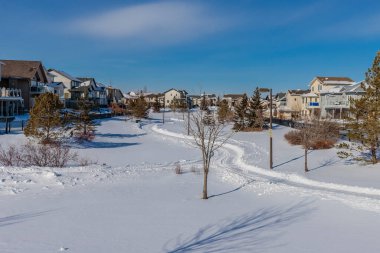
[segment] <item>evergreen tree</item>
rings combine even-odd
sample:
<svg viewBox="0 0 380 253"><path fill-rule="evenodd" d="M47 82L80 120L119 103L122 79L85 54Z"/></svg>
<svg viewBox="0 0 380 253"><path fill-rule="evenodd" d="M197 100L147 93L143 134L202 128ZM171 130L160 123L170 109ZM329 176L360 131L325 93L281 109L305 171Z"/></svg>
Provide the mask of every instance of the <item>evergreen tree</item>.
<svg viewBox="0 0 380 253"><path fill-rule="evenodd" d="M248 98L246 94L244 94L242 99L239 104L237 104L234 108L234 125L233 129L236 130L242 130L246 129L247 125L247 116L248 102Z"/></svg>
<svg viewBox="0 0 380 253"><path fill-rule="evenodd" d="M208 103L206 99L206 95L204 94L203 93L201 101L200 110L205 111L208 109Z"/></svg>
<svg viewBox="0 0 380 253"><path fill-rule="evenodd" d="M131 101L129 105L130 105L132 116L136 118L145 118L148 116L148 112L149 108L148 105L143 96L140 96L138 99L134 100Z"/></svg>
<svg viewBox="0 0 380 253"><path fill-rule="evenodd" d="M227 101L225 100L221 100L223 101L219 102L218 115L218 120L223 123L226 121L229 121L232 117L232 113L231 109L230 109Z"/></svg>
<svg viewBox="0 0 380 253"><path fill-rule="evenodd" d="M207 108L206 111L205 115L203 117L203 123L206 125L214 125L215 123L215 118L213 112L211 112L211 110Z"/></svg>
<svg viewBox="0 0 380 253"><path fill-rule="evenodd" d="M156 112L160 112L161 106L161 104L160 104L158 96L156 96L155 99L155 101L153 105L153 111Z"/></svg>
<svg viewBox="0 0 380 253"><path fill-rule="evenodd" d="M249 127L254 129L261 130L263 126L264 122L263 117L263 108L261 104L261 95L258 87L257 86L249 103L248 113L247 111L248 117L248 123Z"/></svg>
<svg viewBox="0 0 380 253"><path fill-rule="evenodd" d="M92 107L91 103L83 99L79 101L78 100L78 105L80 114L79 115L74 122L75 126L73 131L73 135L79 140L84 140L88 141L92 140L95 136L95 125L89 114Z"/></svg>
<svg viewBox="0 0 380 253"><path fill-rule="evenodd" d="M378 162L377 155L379 135L380 135L380 50L376 56L371 67L366 74L365 82L361 84L361 88L365 91L364 95L358 99L350 101L350 112L352 117L349 125L350 133L349 135L351 139L356 140L361 142L363 146L369 149L371 156L371 162L374 164Z"/></svg>
<svg viewBox="0 0 380 253"><path fill-rule="evenodd" d="M63 107L63 105L60 101L58 96L54 94L50 93L45 93L37 97L34 105L30 112L30 118L24 130L25 136L39 139L40 142L46 144L55 142L59 140L62 135L63 129L60 111Z"/></svg>

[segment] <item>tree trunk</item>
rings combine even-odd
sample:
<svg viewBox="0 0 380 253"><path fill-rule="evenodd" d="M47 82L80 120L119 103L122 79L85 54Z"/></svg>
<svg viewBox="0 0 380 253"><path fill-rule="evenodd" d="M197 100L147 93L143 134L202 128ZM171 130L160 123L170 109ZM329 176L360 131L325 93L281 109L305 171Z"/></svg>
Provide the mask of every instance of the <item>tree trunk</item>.
<svg viewBox="0 0 380 253"><path fill-rule="evenodd" d="M208 170L209 169L204 169L204 179L203 190L203 194L202 199L208 199L207 186Z"/></svg>
<svg viewBox="0 0 380 253"><path fill-rule="evenodd" d="M373 164L376 164L377 162L376 147L375 145L371 147L371 159Z"/></svg>
<svg viewBox="0 0 380 253"><path fill-rule="evenodd" d="M307 152L308 150L305 146L305 168L304 166L305 172L306 172L310 171L308 170L307 159Z"/></svg>

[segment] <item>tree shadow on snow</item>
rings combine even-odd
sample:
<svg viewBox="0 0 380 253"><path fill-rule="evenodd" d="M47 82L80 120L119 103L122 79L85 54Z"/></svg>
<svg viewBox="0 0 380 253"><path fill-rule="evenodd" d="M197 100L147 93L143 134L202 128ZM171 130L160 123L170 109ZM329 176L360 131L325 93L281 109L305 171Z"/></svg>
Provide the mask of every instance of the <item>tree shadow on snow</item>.
<svg viewBox="0 0 380 253"><path fill-rule="evenodd" d="M85 142L79 143L76 145L73 146L78 149L97 148L116 148L127 147L131 146L140 145L140 143L123 143L105 142L99 142L94 141L90 142Z"/></svg>
<svg viewBox="0 0 380 253"><path fill-rule="evenodd" d="M0 218L0 227L8 226L11 225L23 222L32 218L41 216L51 212L53 211L42 211L40 212L29 212L16 215L13 215Z"/></svg>
<svg viewBox="0 0 380 253"><path fill-rule="evenodd" d="M138 137L146 135L146 133L136 134L121 134L105 133L97 133L96 135L97 137L114 138L131 138Z"/></svg>
<svg viewBox="0 0 380 253"><path fill-rule="evenodd" d="M164 251L168 253L189 252L231 252L242 251L257 252L261 250L279 247L284 245L276 242L280 234L277 230L285 227L309 214L316 209L311 207L311 202L302 201L298 203L287 207L280 206L268 208L264 208L252 213L243 215L234 219L224 220L213 225L209 225L198 230L198 232L188 237L184 238L180 236L164 245ZM171 243L175 245L170 247Z"/></svg>
<svg viewBox="0 0 380 253"><path fill-rule="evenodd" d="M334 165L340 161L337 158L333 157L330 158L325 160L321 162L319 166L314 168L309 169L309 171L317 170L324 167L328 167Z"/></svg>
<svg viewBox="0 0 380 253"><path fill-rule="evenodd" d="M289 160L282 163L278 164L272 167L274 168L279 167L281 166L289 163L299 159L305 157L304 153L303 155L296 157L293 158ZM308 154L309 154L314 150L310 150L309 152L308 150Z"/></svg>
<svg viewBox="0 0 380 253"><path fill-rule="evenodd" d="M208 197L211 198L217 197L231 193L239 190L250 184L256 180L251 179L253 180L250 180L236 188L232 190L218 194L215 194Z"/></svg>

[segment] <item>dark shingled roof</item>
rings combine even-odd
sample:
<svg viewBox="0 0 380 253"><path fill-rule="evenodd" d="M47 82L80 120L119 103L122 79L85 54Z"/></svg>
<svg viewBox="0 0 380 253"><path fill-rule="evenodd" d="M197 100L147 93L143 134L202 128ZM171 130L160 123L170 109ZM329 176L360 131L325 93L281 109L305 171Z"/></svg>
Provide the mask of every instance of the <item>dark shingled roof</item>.
<svg viewBox="0 0 380 253"><path fill-rule="evenodd" d="M306 94L310 92L310 90L301 90L297 89L299 90L289 90L287 91L291 94L299 95Z"/></svg>
<svg viewBox="0 0 380 253"><path fill-rule="evenodd" d="M226 94L222 97L227 98L234 98L232 99L236 98L234 99L238 98L241 98L245 95L243 94Z"/></svg>
<svg viewBox="0 0 380 253"><path fill-rule="evenodd" d="M13 60L0 60L0 62L3 62L4 64L2 68L2 72L1 74L3 78L20 78L31 79L35 76L37 71L42 65L41 61L35 61Z"/></svg>
<svg viewBox="0 0 380 253"><path fill-rule="evenodd" d="M325 77L317 76L316 78L320 81L322 82L327 81L341 81L354 82L351 78L345 77Z"/></svg>

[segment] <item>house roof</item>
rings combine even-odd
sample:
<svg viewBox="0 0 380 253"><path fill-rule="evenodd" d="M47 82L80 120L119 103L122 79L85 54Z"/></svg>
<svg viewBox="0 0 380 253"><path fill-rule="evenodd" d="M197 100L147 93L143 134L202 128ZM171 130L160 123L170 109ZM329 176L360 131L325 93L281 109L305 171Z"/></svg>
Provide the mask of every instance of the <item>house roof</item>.
<svg viewBox="0 0 380 253"><path fill-rule="evenodd" d="M273 97L280 99L286 96L286 93L284 92L280 92L278 93Z"/></svg>
<svg viewBox="0 0 380 253"><path fill-rule="evenodd" d="M54 69L50 69L47 71L51 72L54 71L70 80L78 82L82 82L82 81L74 77L63 71Z"/></svg>
<svg viewBox="0 0 380 253"><path fill-rule="evenodd" d="M64 86L62 82L54 82L52 83L51 83L47 86L54 88L60 86Z"/></svg>
<svg viewBox="0 0 380 253"><path fill-rule="evenodd" d="M0 60L3 64L1 76L4 78L15 78L32 79L36 74L39 68L43 68L42 69L45 74L44 73L46 81L47 79L46 74L41 61L35 61L15 60Z"/></svg>
<svg viewBox="0 0 380 253"><path fill-rule="evenodd" d="M164 94L172 90L174 90L178 92L183 94L184 95L188 94L187 91L183 90L180 90L173 88L170 89L164 92Z"/></svg>
<svg viewBox="0 0 380 253"><path fill-rule="evenodd" d="M351 78L347 77L328 77L316 76L316 80L317 79L322 82L330 81L334 82L338 81L338 82L342 81L347 82L354 82Z"/></svg>
<svg viewBox="0 0 380 253"><path fill-rule="evenodd" d="M299 89L295 90L288 90L288 94L289 93L292 95L299 95L306 94L310 92L309 90L304 90Z"/></svg>
<svg viewBox="0 0 380 253"><path fill-rule="evenodd" d="M85 92L89 90L89 86L78 86L80 87L76 87L70 90L70 92Z"/></svg>
<svg viewBox="0 0 380 253"><path fill-rule="evenodd" d="M309 86L311 86L314 81L317 80L322 84L325 85L348 85L355 84L355 80L354 82L351 78L345 77L325 77L317 76L310 82Z"/></svg>
<svg viewBox="0 0 380 253"><path fill-rule="evenodd" d="M233 98L234 99L241 98L245 95L243 94L226 94L222 97L227 98Z"/></svg>
<svg viewBox="0 0 380 253"><path fill-rule="evenodd" d="M77 77L77 80L78 78L81 82L92 81L95 83L96 83L95 78L89 77Z"/></svg>

